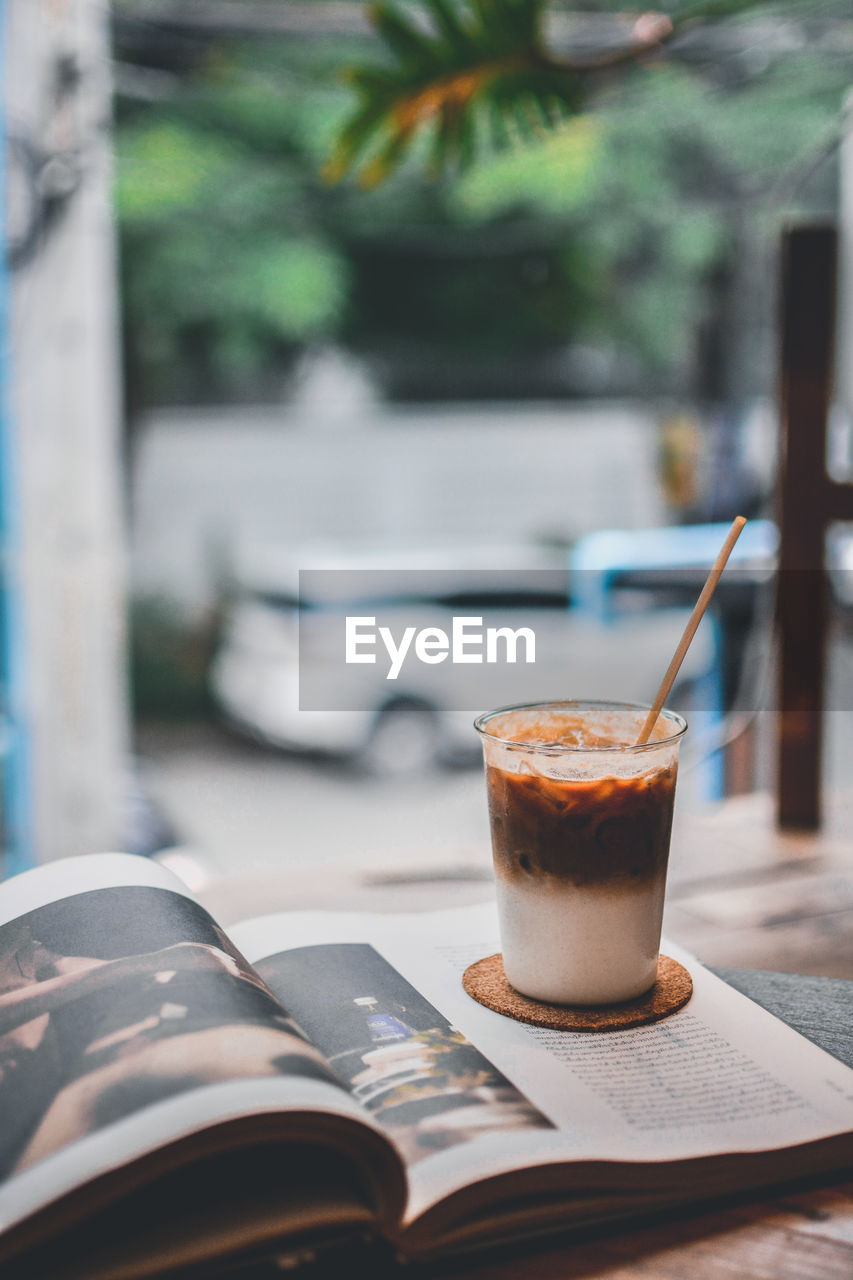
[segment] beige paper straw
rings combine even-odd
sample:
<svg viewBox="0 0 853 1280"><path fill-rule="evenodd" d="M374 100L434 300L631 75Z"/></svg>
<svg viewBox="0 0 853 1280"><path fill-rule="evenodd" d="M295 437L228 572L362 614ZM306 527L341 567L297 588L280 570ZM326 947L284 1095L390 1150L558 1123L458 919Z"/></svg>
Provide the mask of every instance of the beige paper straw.
<svg viewBox="0 0 853 1280"><path fill-rule="evenodd" d="M701 592L639 735L636 745L642 745L647 742L673 685L674 681L735 544L747 521L745 517L739 516L734 520Z"/></svg>

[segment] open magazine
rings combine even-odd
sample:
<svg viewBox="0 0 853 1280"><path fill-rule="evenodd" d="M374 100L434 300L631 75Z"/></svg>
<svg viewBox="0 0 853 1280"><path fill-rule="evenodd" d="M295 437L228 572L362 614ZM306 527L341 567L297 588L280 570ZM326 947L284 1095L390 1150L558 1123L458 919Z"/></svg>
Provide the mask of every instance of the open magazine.
<svg viewBox="0 0 853 1280"><path fill-rule="evenodd" d="M0 884L0 1269L4 1277L144 1277L288 1250L291 1261L319 1245L369 1236L388 1241L404 1258L430 1258L553 1229L581 1226L853 1165L853 1072L670 946L692 971L695 995L681 1012L654 1025L604 1035L546 1031L510 1021L469 999L459 981L468 963L499 949L491 906L404 917L301 913L263 917L223 932L176 877L145 859L107 853L53 864Z"/></svg>

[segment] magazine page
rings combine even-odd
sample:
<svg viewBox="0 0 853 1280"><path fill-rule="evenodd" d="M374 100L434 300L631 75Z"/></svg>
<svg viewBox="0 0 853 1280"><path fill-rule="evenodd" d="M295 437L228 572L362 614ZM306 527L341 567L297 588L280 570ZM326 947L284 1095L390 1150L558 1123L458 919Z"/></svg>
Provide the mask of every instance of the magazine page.
<svg viewBox="0 0 853 1280"><path fill-rule="evenodd" d="M0 1230L7 1230L71 1188L206 1128L275 1112L309 1112L322 1120L337 1117L353 1146L356 1123L379 1167L399 1164L350 1097L324 1059L205 910L170 872L145 859L104 853L49 865L0 884Z"/></svg>
<svg viewBox="0 0 853 1280"><path fill-rule="evenodd" d="M353 1093L389 1131L408 1162L410 1186L409 1221L458 1187L511 1170L566 1161L664 1162L719 1154L784 1148L853 1130L853 1072L715 977L679 947L665 943L664 950L689 966L695 993L684 1010L661 1022L627 1031L596 1034L546 1031L511 1021L479 1005L462 990L461 975L470 962L500 950L494 907L487 906L403 917L322 914L270 917L235 927L232 934L266 980L325 1053Z"/></svg>

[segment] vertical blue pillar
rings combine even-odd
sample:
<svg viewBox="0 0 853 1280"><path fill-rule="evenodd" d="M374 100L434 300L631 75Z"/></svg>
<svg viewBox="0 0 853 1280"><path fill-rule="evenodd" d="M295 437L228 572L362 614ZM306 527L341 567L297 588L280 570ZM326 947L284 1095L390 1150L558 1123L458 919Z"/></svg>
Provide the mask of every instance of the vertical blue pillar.
<svg viewBox="0 0 853 1280"><path fill-rule="evenodd" d="M20 519L16 440L11 416L10 375L9 285L7 260L6 193L5 187L6 123L3 98L0 93L0 268L0 879L30 866L34 857L29 778L29 746L26 715L26 678L20 550ZM6 40L7 0L0 0L0 74L6 63Z"/></svg>

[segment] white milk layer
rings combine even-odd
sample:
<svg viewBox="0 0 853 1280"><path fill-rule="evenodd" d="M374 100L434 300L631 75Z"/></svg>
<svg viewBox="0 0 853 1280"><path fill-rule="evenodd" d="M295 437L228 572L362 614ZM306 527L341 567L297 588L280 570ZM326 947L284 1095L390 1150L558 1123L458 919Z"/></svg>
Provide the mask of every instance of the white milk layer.
<svg viewBox="0 0 853 1280"><path fill-rule="evenodd" d="M656 978L666 878L662 874L650 883L631 888L562 886L549 883L534 885L497 879L497 894L503 962L508 981L520 992L535 999L556 1003L591 1005L614 1003L635 998L649 989Z"/></svg>

